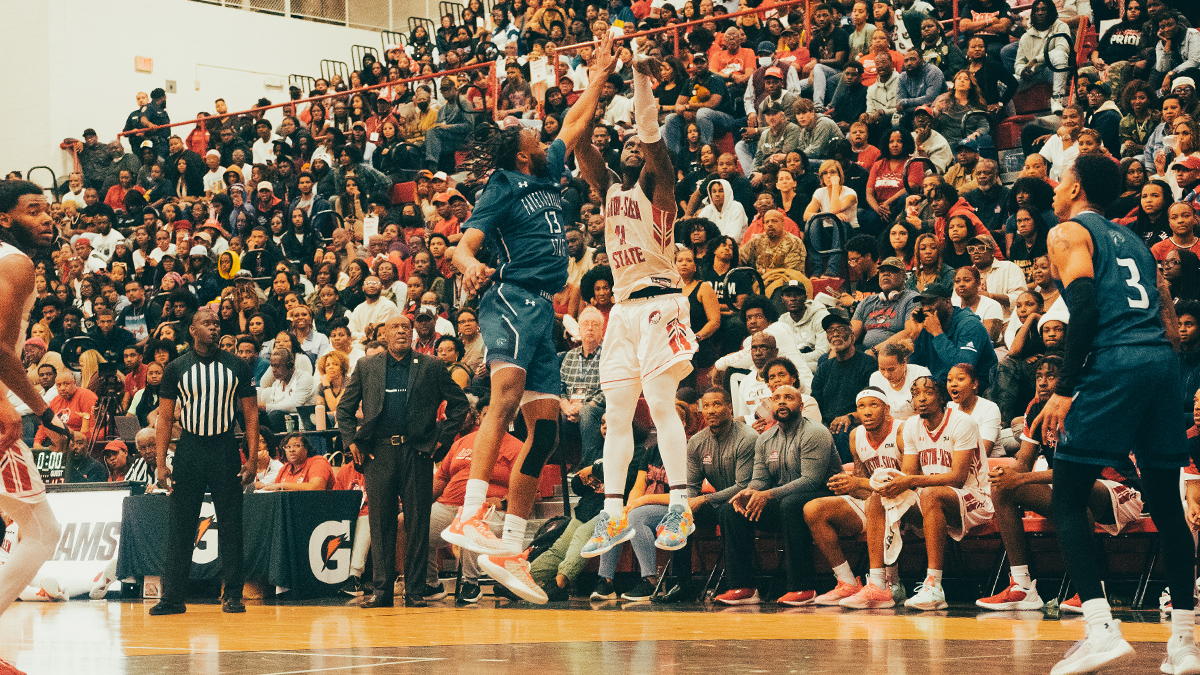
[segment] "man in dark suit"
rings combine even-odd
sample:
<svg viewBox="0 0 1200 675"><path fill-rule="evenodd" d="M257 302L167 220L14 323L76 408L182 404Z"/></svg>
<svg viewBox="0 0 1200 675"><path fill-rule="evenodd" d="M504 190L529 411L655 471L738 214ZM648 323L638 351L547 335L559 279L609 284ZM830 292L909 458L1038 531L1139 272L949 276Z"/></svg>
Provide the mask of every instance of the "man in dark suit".
<svg viewBox="0 0 1200 675"><path fill-rule="evenodd" d="M351 377L337 410L337 425L356 465L361 466L366 480L372 555L374 562L374 593L361 602L361 607L393 607L398 499L404 504L407 544L405 566L406 606L426 606L421 596L427 561L434 461L440 461L452 444L467 415L469 403L440 360L411 351L412 324L406 316L390 318L383 330L387 351L360 359ZM443 400L446 404L445 419L439 424L436 416ZM356 414L361 402L363 423L357 425Z"/></svg>

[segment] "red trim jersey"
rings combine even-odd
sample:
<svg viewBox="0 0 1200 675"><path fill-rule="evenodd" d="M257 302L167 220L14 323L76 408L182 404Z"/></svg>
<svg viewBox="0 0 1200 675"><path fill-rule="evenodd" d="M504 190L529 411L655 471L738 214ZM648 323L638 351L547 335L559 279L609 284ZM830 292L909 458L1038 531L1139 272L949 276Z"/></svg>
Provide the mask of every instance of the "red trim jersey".
<svg viewBox="0 0 1200 675"><path fill-rule="evenodd" d="M630 191L623 190L620 182L614 182L609 188L605 203L606 226L605 241L614 280L613 294L616 302L627 301L631 293L648 287L667 288L679 288L682 283L675 266L674 213L655 208L638 181Z"/></svg>
<svg viewBox="0 0 1200 675"><path fill-rule="evenodd" d="M859 461L865 466L867 478L880 468L901 469L901 454L898 448L896 438L903 425L902 420L890 420L891 427L886 436L878 446L872 444L869 440L867 430L860 426L856 432L854 452Z"/></svg>
<svg viewBox="0 0 1200 675"><path fill-rule="evenodd" d="M952 456L955 451L967 451L970 464L967 477L962 488L968 490L976 490L987 494L991 492L987 477L988 470L986 458L981 451L977 423L967 414L958 409L948 408L937 428L932 430L928 429L922 416L913 416L904 422L903 436L906 455L918 454L922 475L931 475L952 472Z"/></svg>

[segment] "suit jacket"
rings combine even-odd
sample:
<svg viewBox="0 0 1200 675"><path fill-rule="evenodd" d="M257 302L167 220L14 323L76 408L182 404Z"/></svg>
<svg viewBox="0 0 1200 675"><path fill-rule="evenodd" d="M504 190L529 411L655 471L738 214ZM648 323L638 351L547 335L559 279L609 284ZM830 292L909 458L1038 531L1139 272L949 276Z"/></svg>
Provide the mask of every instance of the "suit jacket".
<svg viewBox="0 0 1200 675"><path fill-rule="evenodd" d="M464 392L451 378L445 366L439 359L412 351L410 355L406 435L406 445L439 461L447 452L464 423L469 405ZM370 443L395 435L396 430L383 415L387 352L361 358L353 371L337 410L337 424L347 448L357 442L361 451L368 452ZM445 419L439 423L436 416L443 400L446 404ZM356 416L361 402L363 422L358 426Z"/></svg>

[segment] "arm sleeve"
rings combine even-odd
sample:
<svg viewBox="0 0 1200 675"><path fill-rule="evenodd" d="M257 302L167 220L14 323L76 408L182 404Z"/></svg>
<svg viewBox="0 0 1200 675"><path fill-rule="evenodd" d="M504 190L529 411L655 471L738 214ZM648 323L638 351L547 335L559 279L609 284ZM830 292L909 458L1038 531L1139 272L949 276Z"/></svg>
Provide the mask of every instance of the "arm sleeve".
<svg viewBox="0 0 1200 675"><path fill-rule="evenodd" d="M1066 347L1063 366L1055 393L1069 397L1073 395L1086 360L1091 351L1099 318L1095 280L1089 277L1083 277L1075 280L1063 291L1062 295L1067 305L1071 320L1068 326L1064 340Z"/></svg>
<svg viewBox="0 0 1200 675"><path fill-rule="evenodd" d="M767 466L766 458L767 450L765 446L766 436L760 436L755 441L753 457L753 466L752 475L748 483L747 487L757 490L762 490L769 484L770 476Z"/></svg>

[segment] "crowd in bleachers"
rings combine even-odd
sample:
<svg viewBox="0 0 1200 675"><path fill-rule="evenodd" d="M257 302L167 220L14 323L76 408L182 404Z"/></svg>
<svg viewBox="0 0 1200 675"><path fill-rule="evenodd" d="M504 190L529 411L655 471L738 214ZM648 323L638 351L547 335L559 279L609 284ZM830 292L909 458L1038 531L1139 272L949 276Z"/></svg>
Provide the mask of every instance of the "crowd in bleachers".
<svg viewBox="0 0 1200 675"><path fill-rule="evenodd" d="M348 78L318 79L311 95L347 94L287 105L277 127L263 116L268 99L235 116L220 98L212 120L171 128L163 89L140 95L126 122L96 120L107 142L92 128L62 144L76 166L51 206L59 237L51 256L37 260L37 297L23 351L30 376L77 438L73 480L154 480L152 438L134 451L91 430L106 415L133 414L142 426L153 425L163 366L187 348L189 318L201 304L219 307L222 347L252 366L268 431L331 429L340 396L358 358L382 349L378 328L397 313L413 320L415 350L441 358L457 383L486 403L488 375L472 297L451 258L490 167L486 139L495 128L525 125L550 142L587 80L592 41L607 31L639 34L620 45L621 65L603 86L592 144L616 171L623 141L635 133L630 84L634 54L659 58L659 120L677 172L677 263L700 348L678 398L690 436L711 424L751 437L773 425L770 396L783 383L800 388L802 415L830 432L840 465L854 460L850 433L863 422L855 395L872 384L884 393L895 420L913 415L911 387L921 374L955 382L948 402L974 418L985 454L1000 458L1018 453L1027 409L1049 395L1041 380L1054 368L1069 318L1046 257L1046 234L1056 223L1052 191L1079 156L1099 154L1119 166L1124 185L1105 215L1126 225L1150 247L1176 305L1182 367L1191 393L1200 387L1200 248L1194 204L1200 179L1196 78L1200 73L1200 32L1160 0L1111 2L1037 0L1019 9L1001 0L966 0L955 11L948 0L861 0L804 4L651 0L498 2L489 10L474 1L363 62ZM577 472L576 490L593 497L604 407L595 358L614 299L604 238L605 206L567 158L570 174L562 184L571 280L553 299L562 365L563 444ZM263 454L259 488L282 482L354 486L354 476L298 469L312 458L268 451ZM569 532L534 571L559 596L583 567ZM739 461L708 477L718 495L750 483L749 464ZM630 477L637 496L656 488L653 452ZM438 476L446 498L459 470L451 454ZM48 438L29 415L26 441L39 446ZM594 507L575 512L580 532L590 533ZM439 77L441 71L495 63L496 81L484 67ZM677 52L672 32L652 30L685 22ZM1015 106L1049 115L1014 118Z"/></svg>

